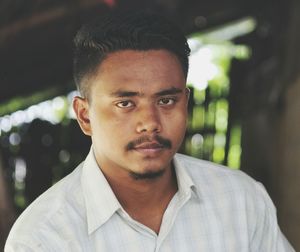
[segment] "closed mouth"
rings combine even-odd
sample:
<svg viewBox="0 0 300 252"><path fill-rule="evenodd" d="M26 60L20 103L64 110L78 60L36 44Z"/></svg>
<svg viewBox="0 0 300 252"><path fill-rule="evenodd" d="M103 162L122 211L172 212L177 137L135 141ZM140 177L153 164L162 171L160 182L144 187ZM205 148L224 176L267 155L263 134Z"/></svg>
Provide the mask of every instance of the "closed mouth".
<svg viewBox="0 0 300 252"><path fill-rule="evenodd" d="M143 155L145 155L149 157L154 157L160 153L165 149L165 146L162 145L156 142L148 142L141 144L137 145L132 149Z"/></svg>
<svg viewBox="0 0 300 252"><path fill-rule="evenodd" d="M147 142L134 146L134 149L159 149L165 148L164 146L156 142Z"/></svg>

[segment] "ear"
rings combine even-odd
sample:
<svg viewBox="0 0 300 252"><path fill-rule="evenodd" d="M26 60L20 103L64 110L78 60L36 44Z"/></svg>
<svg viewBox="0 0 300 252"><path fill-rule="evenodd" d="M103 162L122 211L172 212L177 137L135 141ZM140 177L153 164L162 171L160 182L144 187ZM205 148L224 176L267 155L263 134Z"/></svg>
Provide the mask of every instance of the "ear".
<svg viewBox="0 0 300 252"><path fill-rule="evenodd" d="M87 99L77 96L73 99L73 109L75 113L80 127L84 134L91 136L92 131L89 117L89 104L87 100Z"/></svg>
<svg viewBox="0 0 300 252"><path fill-rule="evenodd" d="M187 86L185 89L186 101L186 105L188 106L190 95L190 90Z"/></svg>
<svg viewBox="0 0 300 252"><path fill-rule="evenodd" d="M188 100L190 95L190 90L187 86L185 89L185 93L187 97Z"/></svg>

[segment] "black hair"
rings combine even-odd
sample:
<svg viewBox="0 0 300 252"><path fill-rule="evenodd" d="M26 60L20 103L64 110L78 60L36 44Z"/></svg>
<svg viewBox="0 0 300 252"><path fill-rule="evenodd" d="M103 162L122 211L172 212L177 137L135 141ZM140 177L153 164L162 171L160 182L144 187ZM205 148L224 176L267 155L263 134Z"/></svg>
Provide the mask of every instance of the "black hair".
<svg viewBox="0 0 300 252"><path fill-rule="evenodd" d="M188 68L188 58L190 51L186 38L177 26L163 17L157 14L142 12L127 12L120 14L114 14L102 16L87 24L83 25L77 33L74 39L75 48L74 53L74 79L77 87L83 97L87 97L89 88L86 79L91 76L99 67L108 54L122 50L135 50L142 51L154 49L165 49L175 54L180 61L185 77L187 76Z"/></svg>

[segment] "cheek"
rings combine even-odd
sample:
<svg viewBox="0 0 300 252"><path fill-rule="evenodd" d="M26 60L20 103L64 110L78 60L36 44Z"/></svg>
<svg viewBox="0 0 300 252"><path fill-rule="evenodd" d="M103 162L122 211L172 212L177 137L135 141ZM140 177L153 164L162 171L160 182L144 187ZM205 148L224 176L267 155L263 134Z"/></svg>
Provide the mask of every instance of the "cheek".
<svg viewBox="0 0 300 252"><path fill-rule="evenodd" d="M183 111L177 111L165 117L164 116L163 122L164 120L164 132L174 139L179 138L180 138L181 135L184 135L187 125L187 113L186 113Z"/></svg>
<svg viewBox="0 0 300 252"><path fill-rule="evenodd" d="M102 139L107 142L107 138L109 142L122 141L131 131L133 125L132 125L130 117L126 115L118 113L110 109L99 109L93 113L91 117L91 122L92 132L96 137L96 135Z"/></svg>

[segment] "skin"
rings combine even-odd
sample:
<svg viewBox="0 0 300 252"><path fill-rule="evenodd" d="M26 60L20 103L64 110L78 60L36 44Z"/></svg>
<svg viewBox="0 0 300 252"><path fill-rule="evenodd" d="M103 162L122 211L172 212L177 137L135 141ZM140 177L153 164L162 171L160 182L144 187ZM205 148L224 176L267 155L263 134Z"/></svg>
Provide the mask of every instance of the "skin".
<svg viewBox="0 0 300 252"><path fill-rule="evenodd" d="M188 93L186 86L186 80L179 61L174 54L166 50L154 50L142 51L124 50L109 54L99 67L98 71L88 79L90 86L89 98L74 97L73 107L82 131L92 139L93 149L98 165L107 179L121 204L131 217L147 226L158 233L165 209L177 190L177 186L171 160L182 142L186 130Z"/></svg>

